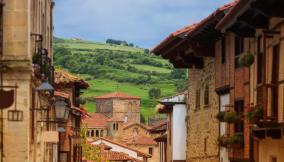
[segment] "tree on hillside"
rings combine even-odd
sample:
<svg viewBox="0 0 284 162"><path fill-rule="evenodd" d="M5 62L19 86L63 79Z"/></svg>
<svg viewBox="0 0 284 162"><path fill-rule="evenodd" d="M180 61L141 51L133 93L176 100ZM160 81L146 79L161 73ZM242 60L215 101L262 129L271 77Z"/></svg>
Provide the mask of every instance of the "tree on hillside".
<svg viewBox="0 0 284 162"><path fill-rule="evenodd" d="M97 57L96 62L97 63L101 65L104 65L105 61L105 57L102 55L101 55Z"/></svg>
<svg viewBox="0 0 284 162"><path fill-rule="evenodd" d="M161 92L160 88L151 88L148 92L149 98L154 99L159 99L157 98L161 97Z"/></svg>
<svg viewBox="0 0 284 162"><path fill-rule="evenodd" d="M151 53L150 52L150 50L148 49L144 49L144 53L147 54Z"/></svg>
<svg viewBox="0 0 284 162"><path fill-rule="evenodd" d="M173 69L170 74L170 77L174 79L186 79L187 75L187 73L186 69Z"/></svg>

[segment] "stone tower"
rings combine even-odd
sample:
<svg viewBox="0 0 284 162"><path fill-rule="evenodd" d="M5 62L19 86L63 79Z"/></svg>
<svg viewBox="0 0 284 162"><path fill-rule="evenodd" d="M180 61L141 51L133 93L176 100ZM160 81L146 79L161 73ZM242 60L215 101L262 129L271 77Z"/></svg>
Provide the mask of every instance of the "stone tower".
<svg viewBox="0 0 284 162"><path fill-rule="evenodd" d="M112 93L101 96L95 98L96 104L96 111L97 113L101 113L111 118L120 119L125 121L123 122L136 122L140 123L140 110L139 112L140 106L140 97L132 96L129 95L125 93L119 92L116 92Z"/></svg>

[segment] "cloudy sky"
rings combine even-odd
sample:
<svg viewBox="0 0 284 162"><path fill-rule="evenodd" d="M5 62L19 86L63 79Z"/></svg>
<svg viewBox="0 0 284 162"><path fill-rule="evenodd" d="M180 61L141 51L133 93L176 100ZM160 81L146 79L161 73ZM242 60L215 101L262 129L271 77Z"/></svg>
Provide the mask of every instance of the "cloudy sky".
<svg viewBox="0 0 284 162"><path fill-rule="evenodd" d="M56 0L55 13L55 36L67 38L79 38L104 42L106 39L110 38L128 41L145 48L151 48L157 44L170 33L178 29L195 22L205 17L218 7L232 0Z"/></svg>

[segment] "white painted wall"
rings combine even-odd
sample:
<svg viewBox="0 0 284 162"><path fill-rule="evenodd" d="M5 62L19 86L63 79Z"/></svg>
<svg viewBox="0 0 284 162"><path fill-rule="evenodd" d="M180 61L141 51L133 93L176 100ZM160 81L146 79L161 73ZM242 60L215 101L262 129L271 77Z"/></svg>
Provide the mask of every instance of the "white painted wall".
<svg viewBox="0 0 284 162"><path fill-rule="evenodd" d="M111 151L120 152L128 154L129 156L143 161L143 158L138 156L137 152L134 151L121 146L115 144L101 139L99 140L98 140L94 142L91 143L94 145L98 145L102 143L112 148Z"/></svg>
<svg viewBox="0 0 284 162"><path fill-rule="evenodd" d="M220 98L220 106L219 110L222 111L226 111L226 107L225 106L230 104L230 95L228 94L224 94L226 95L221 95ZM220 162L230 162L228 154L228 152L227 148L223 147L220 147ZM227 134L227 123L225 122L220 122L220 136Z"/></svg>
<svg viewBox="0 0 284 162"><path fill-rule="evenodd" d="M186 120L185 120L187 112L186 110L187 108L185 104L177 104L173 106L172 123L172 139L173 153L172 158L173 156L173 160L186 160L186 139L187 135Z"/></svg>

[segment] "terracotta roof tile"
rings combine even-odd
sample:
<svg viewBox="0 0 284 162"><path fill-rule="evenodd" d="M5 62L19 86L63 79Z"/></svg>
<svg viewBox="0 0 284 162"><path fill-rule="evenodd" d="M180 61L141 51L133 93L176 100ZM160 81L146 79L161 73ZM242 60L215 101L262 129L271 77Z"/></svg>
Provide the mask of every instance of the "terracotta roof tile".
<svg viewBox="0 0 284 162"><path fill-rule="evenodd" d="M156 145L157 143L151 138L146 136L138 135L138 136L128 139L126 143L128 145Z"/></svg>
<svg viewBox="0 0 284 162"><path fill-rule="evenodd" d="M121 118L115 117L113 117L109 119L108 118L107 122L123 122L125 121Z"/></svg>
<svg viewBox="0 0 284 162"><path fill-rule="evenodd" d="M150 158L152 157L152 155L144 153L138 150L123 144L116 142L113 141L109 139L104 138L100 138L96 140L94 141L96 141L100 140L109 142L113 144L117 145L121 147L123 147L127 149L131 150L135 152L140 156Z"/></svg>
<svg viewBox="0 0 284 162"><path fill-rule="evenodd" d="M204 25L209 21L212 19L215 19L215 17L218 13L225 12L223 11L228 10L234 7L238 2L238 0L235 0L235 1L228 3L218 8L212 13L197 24L194 29L187 33L190 37L190 33L191 34L202 27Z"/></svg>
<svg viewBox="0 0 284 162"><path fill-rule="evenodd" d="M167 121L165 121L161 123L151 127L150 131L151 133L155 133L158 132L156 133L165 132L167 129Z"/></svg>
<svg viewBox="0 0 284 162"><path fill-rule="evenodd" d="M141 123L135 122L131 122L133 123L128 123L122 127L124 128L122 129L127 129L135 125L137 125L147 130L149 130L149 127L148 126Z"/></svg>
<svg viewBox="0 0 284 162"><path fill-rule="evenodd" d="M57 97L61 97L69 100L70 99L70 95L67 93L59 91L54 91L54 96Z"/></svg>
<svg viewBox="0 0 284 162"><path fill-rule="evenodd" d="M199 22L189 25L172 33L167 37L160 43L155 47L152 50L152 52L158 55L161 55L160 50L166 47L167 46L181 34L185 34L186 32L186 35L193 33L194 31L198 29L202 26L209 20L215 17L216 14L222 12L235 6L238 2L238 0L236 0L232 2L224 5L221 7L220 7L214 12L204 19ZM175 43L177 44L183 40L181 38L180 40Z"/></svg>
<svg viewBox="0 0 284 162"><path fill-rule="evenodd" d="M88 126L86 127L93 128L103 128L107 127L107 121L109 118L102 114L98 113L95 113L90 116L92 117L88 117L83 120L83 124L84 123Z"/></svg>
<svg viewBox="0 0 284 162"><path fill-rule="evenodd" d="M140 97L135 96L131 96L125 93L121 92L112 92L114 93L110 93L102 96L95 97L95 99L140 99Z"/></svg>
<svg viewBox="0 0 284 162"><path fill-rule="evenodd" d="M192 24L182 28L172 33L156 46L151 50L152 52L156 54L161 49L172 41L179 36L179 35L190 31L193 30L198 23L194 23L196 24Z"/></svg>
<svg viewBox="0 0 284 162"><path fill-rule="evenodd" d="M89 86L89 84L82 79L71 74L67 72L60 70L56 70L55 73L55 83L58 85L67 85L76 83L77 84L81 87L79 88L88 88Z"/></svg>
<svg viewBox="0 0 284 162"><path fill-rule="evenodd" d="M110 161L125 161L132 160L134 159L125 153L112 151L102 151L101 153L100 151L100 156L104 159Z"/></svg>

